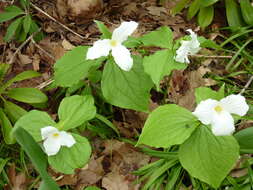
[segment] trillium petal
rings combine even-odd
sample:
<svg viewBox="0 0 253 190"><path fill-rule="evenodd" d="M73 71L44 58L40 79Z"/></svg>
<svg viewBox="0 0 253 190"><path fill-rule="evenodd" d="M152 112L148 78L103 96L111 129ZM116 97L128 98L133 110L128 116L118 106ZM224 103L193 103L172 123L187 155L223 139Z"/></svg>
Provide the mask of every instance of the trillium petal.
<svg viewBox="0 0 253 190"><path fill-rule="evenodd" d="M52 137L48 137L43 143L44 148L47 155L49 156L56 155L60 149L61 145L60 142L60 138L58 137L59 138Z"/></svg>
<svg viewBox="0 0 253 190"><path fill-rule="evenodd" d="M213 119L213 117L215 114L214 108L219 102L215 100L211 99L206 99L208 100L201 101L197 106L194 112L193 113L202 123L207 125L212 123Z"/></svg>
<svg viewBox="0 0 253 190"><path fill-rule="evenodd" d="M213 120L211 125L213 134L217 136L223 136L230 135L235 131L234 122L233 118L229 112L225 111L222 112L217 114L217 113L213 116Z"/></svg>
<svg viewBox="0 0 253 190"><path fill-rule="evenodd" d="M119 45L115 47L112 50L112 56L113 56L116 63L121 69L125 71L129 71L132 68L133 64L133 60L131 56L130 52L126 47L122 45Z"/></svg>
<svg viewBox="0 0 253 190"><path fill-rule="evenodd" d="M60 143L62 146L66 146L69 147L73 146L76 142L72 135L64 131L61 131L60 134Z"/></svg>
<svg viewBox="0 0 253 190"><path fill-rule="evenodd" d="M186 30L190 33L191 39L189 42L190 42L189 50L189 54L193 55L197 53L201 48L200 49L200 44L197 38L197 34L195 33L190 29Z"/></svg>
<svg viewBox="0 0 253 190"><path fill-rule="evenodd" d="M86 59L96 59L103 56L108 56L111 49L110 42L110 40L106 39L102 40L99 40L95 42L94 42L93 46L89 48L86 56Z"/></svg>
<svg viewBox="0 0 253 190"><path fill-rule="evenodd" d="M112 40L115 40L119 42L120 43L125 42L123 41L127 40L128 36L132 34L137 28L138 27L138 23L134 22L135 21L131 21L129 22L122 22L120 26L114 30L112 36Z"/></svg>
<svg viewBox="0 0 253 190"><path fill-rule="evenodd" d="M181 45L177 51L176 50L176 55L175 59L177 62L186 63L190 63L189 58L188 60L189 46L189 41L183 41L182 40Z"/></svg>
<svg viewBox="0 0 253 190"><path fill-rule="evenodd" d="M230 113L236 114L240 116L244 116L247 112L249 109L249 107L246 102L245 98L241 95L230 95L224 98L220 101L222 105L223 108Z"/></svg>
<svg viewBox="0 0 253 190"><path fill-rule="evenodd" d="M52 134L54 133L58 133L59 132L57 128L51 126L47 126L43 128L41 128L41 132L42 140L46 139L47 138Z"/></svg>

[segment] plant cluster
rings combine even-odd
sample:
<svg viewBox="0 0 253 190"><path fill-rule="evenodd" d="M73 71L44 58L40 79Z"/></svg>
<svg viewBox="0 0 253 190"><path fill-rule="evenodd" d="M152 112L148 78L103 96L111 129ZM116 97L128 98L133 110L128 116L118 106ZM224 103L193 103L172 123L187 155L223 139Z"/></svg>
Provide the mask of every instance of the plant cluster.
<svg viewBox="0 0 253 190"><path fill-rule="evenodd" d="M84 46L79 46L68 52L54 65L54 87L59 86L67 89L70 95L61 101L58 111L58 118L55 122L46 112L33 110L21 117L15 124L13 131L14 136L27 153L42 177L43 182L41 188L50 189L58 189L56 185L49 177L46 172L46 166L47 162L57 171L70 174L77 168L83 167L88 161L91 154L91 147L88 140L84 137L79 135L77 129L91 127L93 122L97 119L105 123L119 136L117 129L105 118L99 114L92 93L98 94L103 101L114 106L138 111L149 112L148 108L151 88L155 86L160 91L160 81L174 69L181 70L187 68L190 61L189 57L199 52L202 47L213 48L220 48L214 42L198 36L191 30L187 30L191 34L177 40L173 40L173 34L169 27L163 27L137 38L129 36L139 27L135 21L124 22L111 33L103 23L96 21L98 27L102 34L101 39L95 42L92 47ZM157 148L165 148L165 152L156 151L143 148L143 150L152 155L159 155L162 159L136 171L136 175L144 176L139 180L149 179L142 189L161 189L165 178L170 179L165 189L173 189L182 178L182 173L187 171L193 182L199 180L215 188L220 186L237 161L240 153L249 153L252 149L245 136L249 135L243 130L233 136L235 129L235 123L243 119L247 119L247 113L250 108L241 94L225 95L224 86L217 91L204 87L195 90L196 101L198 105L194 113L173 103L160 106L150 114L145 124L136 146L148 145ZM149 52L146 47L158 47L157 52Z"/></svg>
<svg viewBox="0 0 253 190"><path fill-rule="evenodd" d="M190 4L189 9L188 7L187 19L189 20L193 18L193 17L197 15L197 19L199 26L203 27L204 28L211 24L213 20L214 16L215 9L215 5L220 2L224 2L221 0L208 0L204 1L200 0L180 0L177 4L172 10L173 14L176 14L180 12L189 4ZM248 25L251 26L253 25L253 7L250 1L251 0L242 0L238 1L234 0L225 0L225 5L227 21L229 25L233 30L237 30L244 26Z"/></svg>
<svg viewBox="0 0 253 190"><path fill-rule="evenodd" d="M5 21L13 20L9 26L8 26L4 39L7 43L8 42L13 39L17 40L18 42L22 42L26 40L27 36L36 33L34 37L35 41L40 40L43 38L43 33L39 31L39 27L35 20L33 19L31 14L29 10L30 8L30 4L29 0L20 0L19 3L20 1L21 8L17 6L13 5L11 5L5 8L4 12L0 14L0 23L7 22Z"/></svg>

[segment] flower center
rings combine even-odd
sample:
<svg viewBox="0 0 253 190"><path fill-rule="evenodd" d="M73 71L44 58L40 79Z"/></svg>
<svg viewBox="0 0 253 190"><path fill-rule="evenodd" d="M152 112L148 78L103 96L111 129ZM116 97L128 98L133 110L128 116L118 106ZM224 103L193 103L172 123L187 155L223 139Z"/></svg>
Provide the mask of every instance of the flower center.
<svg viewBox="0 0 253 190"><path fill-rule="evenodd" d="M54 133L53 136L54 137L56 138L59 137L59 133Z"/></svg>
<svg viewBox="0 0 253 190"><path fill-rule="evenodd" d="M214 108L216 112L220 113L223 109L220 105L218 105Z"/></svg>
<svg viewBox="0 0 253 190"><path fill-rule="evenodd" d="M111 46L113 47L117 46L117 41L115 40L111 40L110 43Z"/></svg>

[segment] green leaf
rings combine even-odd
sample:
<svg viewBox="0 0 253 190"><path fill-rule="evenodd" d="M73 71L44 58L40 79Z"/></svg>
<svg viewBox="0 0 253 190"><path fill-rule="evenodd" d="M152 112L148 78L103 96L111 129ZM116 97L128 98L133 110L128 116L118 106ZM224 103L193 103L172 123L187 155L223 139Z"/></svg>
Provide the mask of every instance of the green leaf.
<svg viewBox="0 0 253 190"><path fill-rule="evenodd" d="M10 20L14 18L19 15L24 14L24 11L18 7L16 6L10 6L6 8L5 11L6 12L1 13L0 16L0 23Z"/></svg>
<svg viewBox="0 0 253 190"><path fill-rule="evenodd" d="M219 100L223 98L224 98L224 88L222 88L218 91L215 91L209 88L205 87L200 87L195 89L195 96L197 104L198 104L202 101L208 99L212 99Z"/></svg>
<svg viewBox="0 0 253 190"><path fill-rule="evenodd" d="M175 7L172 8L171 12L173 16L181 12L191 0L180 0L180 1L176 3Z"/></svg>
<svg viewBox="0 0 253 190"><path fill-rule="evenodd" d="M40 129L47 126L56 126L56 124L46 112L39 111L35 110L32 110L25 115L20 118L16 123L14 127L14 132L16 128L21 127L23 128L38 142L42 140L41 133Z"/></svg>
<svg viewBox="0 0 253 190"><path fill-rule="evenodd" d="M75 84L76 84L82 79L83 79L88 76L90 69L94 66L98 65L102 63L103 59L90 60L86 60L86 55L88 48L87 46L79 46L64 55L61 59L57 61L54 67L55 73L55 83L63 87L70 87Z"/></svg>
<svg viewBox="0 0 253 190"><path fill-rule="evenodd" d="M48 160L51 166L58 171L67 174L73 174L75 169L77 168L81 168L85 166L89 160L91 153L91 147L88 140L84 137L80 136L76 134L72 134L76 141L76 143L71 147L70 148L62 146L60 150L56 155L48 157Z"/></svg>
<svg viewBox="0 0 253 190"><path fill-rule="evenodd" d="M197 13L199 10L200 9L202 0L194 0L191 4L188 11L187 18L189 20L193 18Z"/></svg>
<svg viewBox="0 0 253 190"><path fill-rule="evenodd" d="M1 82L4 78L10 67L10 64L0 63L0 80Z"/></svg>
<svg viewBox="0 0 253 190"><path fill-rule="evenodd" d="M11 158L6 158L4 159L0 158L0 175L4 169L4 168L10 159Z"/></svg>
<svg viewBox="0 0 253 190"><path fill-rule="evenodd" d="M96 23L99 29L99 30L102 34L101 38L104 39L111 39L112 35L112 34L106 26L100 21L95 20L94 22Z"/></svg>
<svg viewBox="0 0 253 190"><path fill-rule="evenodd" d="M161 106L154 110L149 116L145 124L141 134L137 143L137 145L144 144L154 147L158 148L162 147L167 149L169 146L183 143L186 139L190 137L191 133L195 130L198 123L197 118L189 111L183 108L173 104Z"/></svg>
<svg viewBox="0 0 253 190"><path fill-rule="evenodd" d="M96 108L94 105L94 101L93 97L88 95L84 96L75 95L68 97L64 98L60 104L58 112L59 119L60 121L58 127L63 130L66 130L77 127L84 123L84 122L89 120L95 117L96 113Z"/></svg>
<svg viewBox="0 0 253 190"><path fill-rule="evenodd" d="M238 142L240 146L240 152L243 153L252 154L253 152L253 127L251 127L241 130L234 135L234 136Z"/></svg>
<svg viewBox="0 0 253 190"><path fill-rule="evenodd" d="M25 71L17 75L11 79L6 82L0 89L0 91L2 91L6 89L6 88L10 86L15 82L17 82L28 79L41 76L41 74L37 72L33 71Z"/></svg>
<svg viewBox="0 0 253 190"><path fill-rule="evenodd" d="M25 33L29 33L32 20L31 16L28 14L27 14L24 19L23 21L23 25L24 31Z"/></svg>
<svg viewBox="0 0 253 190"><path fill-rule="evenodd" d="M14 123L20 118L28 112L21 107L9 101L5 101L4 104L4 110L5 112L8 116L12 123Z"/></svg>
<svg viewBox="0 0 253 190"><path fill-rule="evenodd" d="M44 190L60 190L60 189L50 176L48 175L47 170L47 160L46 156L43 152L40 147L28 133L23 129L19 127L15 129L14 134L18 142L25 151L26 153L29 157L36 169L39 173L43 181Z"/></svg>
<svg viewBox="0 0 253 190"><path fill-rule="evenodd" d="M149 92L153 84L148 75L144 72L141 58L135 56L134 58L133 68L129 71L124 71L119 68L112 60L108 60L104 68L101 85L102 87L102 91L103 95L108 102L113 105L124 108L129 109L140 111L148 111L149 97L150 96Z"/></svg>
<svg viewBox="0 0 253 190"><path fill-rule="evenodd" d="M199 37L198 38L199 43L200 41L200 46L203 48L209 48L213 49L222 50L222 48L216 43L214 43L216 42L211 40L204 38L206 37L201 36Z"/></svg>
<svg viewBox="0 0 253 190"><path fill-rule="evenodd" d="M173 34L170 28L166 26L163 26L156 30L144 35L140 38L140 40L144 45L145 46L156 46L158 47L172 49L173 43Z"/></svg>
<svg viewBox="0 0 253 190"><path fill-rule="evenodd" d="M91 186L84 189L85 190L102 190L100 188L93 186Z"/></svg>
<svg viewBox="0 0 253 190"><path fill-rule="evenodd" d="M241 11L236 1L234 0L225 0L226 12L227 20L230 27L231 25L232 29L236 30L240 28L240 27L244 25L243 20L241 15Z"/></svg>
<svg viewBox="0 0 253 190"><path fill-rule="evenodd" d="M187 67L187 64L182 63L178 63L174 61L174 55L172 51L170 50L161 50L163 51L158 51L155 53L149 56L145 56L143 62L145 72L150 75L151 78L157 87L158 90L160 82L163 78L165 76L170 74L172 70L177 69L177 70L184 69Z"/></svg>
<svg viewBox="0 0 253 190"><path fill-rule="evenodd" d="M253 6L252 6L250 1L248 0L240 0L240 5L242 13L243 18L245 22L249 25L253 25Z"/></svg>
<svg viewBox="0 0 253 190"><path fill-rule="evenodd" d="M239 157L239 148L238 144L233 136L214 136L207 126L200 126L192 135L192 136L181 145L179 151L179 159L182 165L189 173L193 177L200 179L200 180L209 184L215 188L219 187L221 183L231 170L235 164Z"/></svg>
<svg viewBox="0 0 253 190"><path fill-rule="evenodd" d="M21 23L22 25L23 17L22 17L20 18L19 18L12 22L7 29L7 31L5 35L4 40L7 42L9 42L15 34L17 30L20 25Z"/></svg>
<svg viewBox="0 0 253 190"><path fill-rule="evenodd" d="M12 131L12 125L8 118L4 112L2 108L0 108L0 123L4 140L6 144L14 144L15 142L14 136L13 138L11 131Z"/></svg>
<svg viewBox="0 0 253 190"><path fill-rule="evenodd" d="M199 25L202 29L206 27L211 24L212 20L213 22L214 12L214 8L213 6L209 6L207 7L201 7L198 15L198 23Z"/></svg>
<svg viewBox="0 0 253 190"><path fill-rule="evenodd" d="M204 0L202 1L201 2L201 6L204 7L208 7L214 4L220 0Z"/></svg>
<svg viewBox="0 0 253 190"><path fill-rule="evenodd" d="M35 88L13 88L8 91L6 95L11 98L21 102L28 103L42 103L47 101L47 96L39 90Z"/></svg>
<svg viewBox="0 0 253 190"><path fill-rule="evenodd" d="M24 9L25 9L29 8L29 4L30 4L29 0L19 0L20 3L23 8Z"/></svg>
<svg viewBox="0 0 253 190"><path fill-rule="evenodd" d="M42 31L38 32L40 28L39 27L33 19L31 22L29 33L31 35L34 33L39 32L32 38L37 42L43 39L44 37L44 35Z"/></svg>

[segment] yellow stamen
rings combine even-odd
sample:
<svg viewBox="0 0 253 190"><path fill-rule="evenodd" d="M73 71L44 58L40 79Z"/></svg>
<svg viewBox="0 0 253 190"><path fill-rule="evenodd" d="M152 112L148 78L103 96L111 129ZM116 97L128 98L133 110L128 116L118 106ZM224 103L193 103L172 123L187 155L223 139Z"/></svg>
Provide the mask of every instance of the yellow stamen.
<svg viewBox="0 0 253 190"><path fill-rule="evenodd" d="M223 109L220 105L218 105L214 108L216 112L220 113Z"/></svg>
<svg viewBox="0 0 253 190"><path fill-rule="evenodd" d="M111 40L110 43L110 45L114 47L117 46L117 41L115 40Z"/></svg>
<svg viewBox="0 0 253 190"><path fill-rule="evenodd" d="M56 138L59 137L59 133L54 133L53 136L54 137Z"/></svg>

